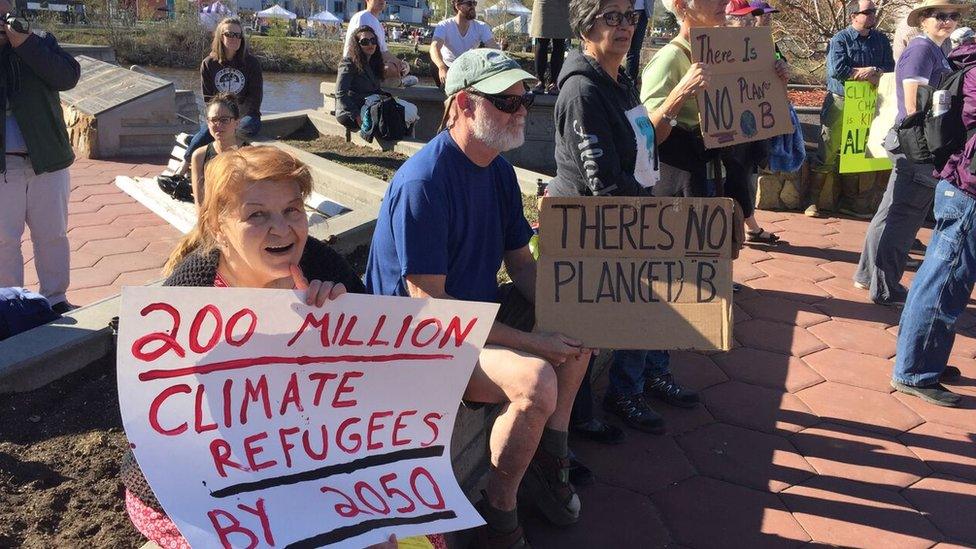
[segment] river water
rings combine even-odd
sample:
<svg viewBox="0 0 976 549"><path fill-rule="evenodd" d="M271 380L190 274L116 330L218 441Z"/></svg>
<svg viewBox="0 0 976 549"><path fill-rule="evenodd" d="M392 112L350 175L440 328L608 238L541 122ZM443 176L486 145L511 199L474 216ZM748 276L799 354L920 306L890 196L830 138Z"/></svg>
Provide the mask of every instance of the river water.
<svg viewBox="0 0 976 549"><path fill-rule="evenodd" d="M335 75L299 73L273 73L265 72L263 76L264 82L264 92L261 110L264 115L290 111L320 108L324 102L319 88L322 81L335 81ZM146 66L145 69L161 78L173 81L177 89L190 89L195 91L200 112L203 113L203 100L200 91L200 80L199 71L194 70L152 66Z"/></svg>

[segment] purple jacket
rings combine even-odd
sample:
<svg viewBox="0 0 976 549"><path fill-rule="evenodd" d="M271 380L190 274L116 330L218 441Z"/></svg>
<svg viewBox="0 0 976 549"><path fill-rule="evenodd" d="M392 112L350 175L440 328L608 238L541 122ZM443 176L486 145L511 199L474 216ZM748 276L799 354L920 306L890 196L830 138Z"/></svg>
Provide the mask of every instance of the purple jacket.
<svg viewBox="0 0 976 549"><path fill-rule="evenodd" d="M937 176L948 181L970 195L976 197L976 176L970 170L970 165L976 153L976 134L965 143L962 151L955 153ZM962 117L967 130L976 127L976 69L967 72L963 85L964 100ZM976 66L976 44L968 44L959 47L952 51L949 56L950 61L958 68Z"/></svg>

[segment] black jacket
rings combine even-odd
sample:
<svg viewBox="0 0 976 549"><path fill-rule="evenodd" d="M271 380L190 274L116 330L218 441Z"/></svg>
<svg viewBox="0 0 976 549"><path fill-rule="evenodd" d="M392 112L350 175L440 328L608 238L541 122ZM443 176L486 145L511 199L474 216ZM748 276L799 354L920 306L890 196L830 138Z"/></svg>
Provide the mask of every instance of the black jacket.
<svg viewBox="0 0 976 549"><path fill-rule="evenodd" d="M80 65L72 56L59 47L55 37L48 33L35 31L17 48L7 45L0 50L0 97L0 148L5 148L5 127L4 118L8 102L24 139L34 172L38 174L57 171L69 167L75 159L66 129L58 92L73 89L80 78ZM0 172L6 172L5 156L0 161Z"/></svg>
<svg viewBox="0 0 976 549"><path fill-rule="evenodd" d="M366 293L365 286L343 257L326 244L312 237L308 237L299 265L307 280L318 280L344 283L349 293ZM207 254L194 253L187 256L164 282L164 286L212 287L216 277L220 251L215 250Z"/></svg>
<svg viewBox="0 0 976 549"><path fill-rule="evenodd" d="M621 68L615 81L593 59L574 49L569 53L558 78L560 91L554 110L556 134L555 158L557 170L556 175L548 187L548 194L552 196L602 195L637 196L646 193L634 177L637 151L634 129L624 113L640 104L638 93L633 83Z"/></svg>
<svg viewBox="0 0 976 549"><path fill-rule="evenodd" d="M362 72L349 57L343 59L338 68L336 83L336 97L337 103L335 115L339 122L348 127L356 127L356 119L359 115L366 97L373 94L381 93L381 79L368 67Z"/></svg>
<svg viewBox="0 0 976 549"><path fill-rule="evenodd" d="M203 60L200 68L202 92L205 102L209 102L212 97L218 93L234 93L239 104L241 116L255 116L260 117L260 111L263 98L263 76L259 61L253 55L247 54L242 57L236 56L227 63L222 65L212 54Z"/></svg>

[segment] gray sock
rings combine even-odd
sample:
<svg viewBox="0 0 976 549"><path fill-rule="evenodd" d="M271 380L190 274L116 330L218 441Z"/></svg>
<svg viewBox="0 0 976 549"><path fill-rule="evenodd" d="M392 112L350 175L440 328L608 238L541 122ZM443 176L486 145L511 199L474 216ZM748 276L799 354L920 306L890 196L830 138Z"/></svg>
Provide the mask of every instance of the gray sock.
<svg viewBox="0 0 976 549"><path fill-rule="evenodd" d="M558 431L547 428L544 428L541 439L540 445L543 450L551 455L560 458L568 457L568 432L564 431Z"/></svg>
<svg viewBox="0 0 976 549"><path fill-rule="evenodd" d="M498 509L492 506L489 501L486 494L482 491L483 499L478 509L489 527L493 530L500 533L506 533L513 532L519 525L517 507L515 509L508 511Z"/></svg>

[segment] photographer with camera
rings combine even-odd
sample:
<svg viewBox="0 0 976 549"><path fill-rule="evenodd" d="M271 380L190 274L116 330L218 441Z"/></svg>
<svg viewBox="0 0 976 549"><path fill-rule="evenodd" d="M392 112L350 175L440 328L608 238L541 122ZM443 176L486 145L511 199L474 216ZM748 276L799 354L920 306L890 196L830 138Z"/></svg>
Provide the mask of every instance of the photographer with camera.
<svg viewBox="0 0 976 549"><path fill-rule="evenodd" d="M0 159L0 287L21 287L24 283L24 264L21 241L25 225L29 228L41 294L49 300L55 312L62 313L73 308L67 303L65 294L69 284L69 243L66 235L70 186L69 167L75 159L69 140L57 92L72 89L80 78L80 63L59 47L54 35L41 31L31 31L27 22L8 14L13 9L9 0L0 1L0 73L0 113L4 114L0 128L0 141L4 154Z"/></svg>

